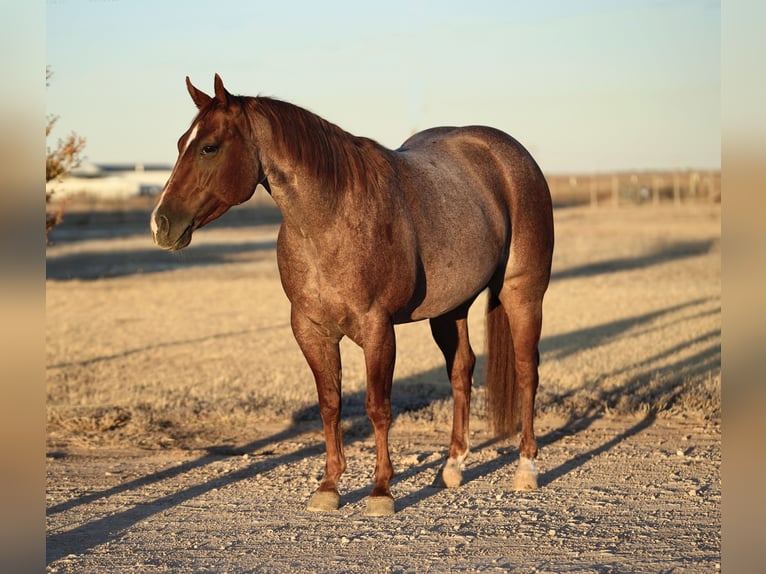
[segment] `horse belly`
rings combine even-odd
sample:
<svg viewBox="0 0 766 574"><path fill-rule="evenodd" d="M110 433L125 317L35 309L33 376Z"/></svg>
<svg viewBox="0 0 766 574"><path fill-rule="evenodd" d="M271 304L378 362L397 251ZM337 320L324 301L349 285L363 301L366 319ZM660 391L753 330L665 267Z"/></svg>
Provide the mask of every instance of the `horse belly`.
<svg viewBox="0 0 766 574"><path fill-rule="evenodd" d="M403 179L402 189L406 197L415 237L420 269L416 294L420 294L401 315L411 321L435 318L472 301L485 289L507 258L510 233L502 181L493 178L494 171L487 169L487 177L477 174L488 160L484 146L477 150L469 148L474 153L466 155L464 150L448 142L461 130L448 130L445 134L432 130L423 133L409 144L412 149L399 153L409 177Z"/></svg>
<svg viewBox="0 0 766 574"><path fill-rule="evenodd" d="M445 257L437 264L427 265L418 280L419 284L417 288L423 295L415 300L413 305L395 318L400 322L416 321L438 317L456 308L473 301L488 285L496 271L501 254L493 248L482 252L475 251L472 257L453 258Z"/></svg>

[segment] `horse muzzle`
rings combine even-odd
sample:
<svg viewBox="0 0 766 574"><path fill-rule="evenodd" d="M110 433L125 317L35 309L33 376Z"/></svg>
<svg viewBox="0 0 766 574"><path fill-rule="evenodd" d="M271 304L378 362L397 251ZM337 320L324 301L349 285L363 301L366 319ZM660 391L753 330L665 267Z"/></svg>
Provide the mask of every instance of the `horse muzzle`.
<svg viewBox="0 0 766 574"><path fill-rule="evenodd" d="M161 248L169 250L179 250L184 248L190 244L194 227L194 221L192 220L185 226L177 224L172 224L169 218L165 215L155 211L152 216L150 224L154 243Z"/></svg>

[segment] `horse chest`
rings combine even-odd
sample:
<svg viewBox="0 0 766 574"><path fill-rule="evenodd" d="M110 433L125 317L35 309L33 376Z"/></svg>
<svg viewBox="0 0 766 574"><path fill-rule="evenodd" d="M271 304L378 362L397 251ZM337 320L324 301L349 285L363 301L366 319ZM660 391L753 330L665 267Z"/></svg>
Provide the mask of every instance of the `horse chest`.
<svg viewBox="0 0 766 574"><path fill-rule="evenodd" d="M353 331L372 307L395 308L406 295L407 289L398 289L392 279L390 270L381 262L390 258L369 249L362 249L352 243L314 240L309 235L281 233L278 243L278 264L284 290L292 304L317 324L336 325L344 332Z"/></svg>

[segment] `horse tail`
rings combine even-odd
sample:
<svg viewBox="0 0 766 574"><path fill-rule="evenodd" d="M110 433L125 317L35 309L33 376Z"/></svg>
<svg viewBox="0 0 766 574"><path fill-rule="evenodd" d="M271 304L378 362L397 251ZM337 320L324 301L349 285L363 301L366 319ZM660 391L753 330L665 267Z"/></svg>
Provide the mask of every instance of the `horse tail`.
<svg viewBox="0 0 766 574"><path fill-rule="evenodd" d="M487 406L491 427L496 436L512 436L517 432L518 422L518 410L512 336L508 316L498 297L490 290L487 307L485 337Z"/></svg>

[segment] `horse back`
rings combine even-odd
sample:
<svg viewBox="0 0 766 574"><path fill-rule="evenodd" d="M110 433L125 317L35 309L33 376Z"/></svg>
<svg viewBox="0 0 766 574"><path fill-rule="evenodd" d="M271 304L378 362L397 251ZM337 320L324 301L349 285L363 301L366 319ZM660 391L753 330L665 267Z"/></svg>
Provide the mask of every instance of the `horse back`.
<svg viewBox="0 0 766 574"><path fill-rule="evenodd" d="M523 216L524 212L545 218L550 210L550 193L542 171L526 148L514 138L501 130L485 126L468 126L464 127L437 127L419 132L407 139L397 151L409 157L419 171L429 171L429 164L438 175L437 180L451 178L466 185L475 185L475 179L480 182L481 188L476 191L478 195L489 192L501 203L507 207L509 222ZM470 199L470 191L466 191L466 197Z"/></svg>

